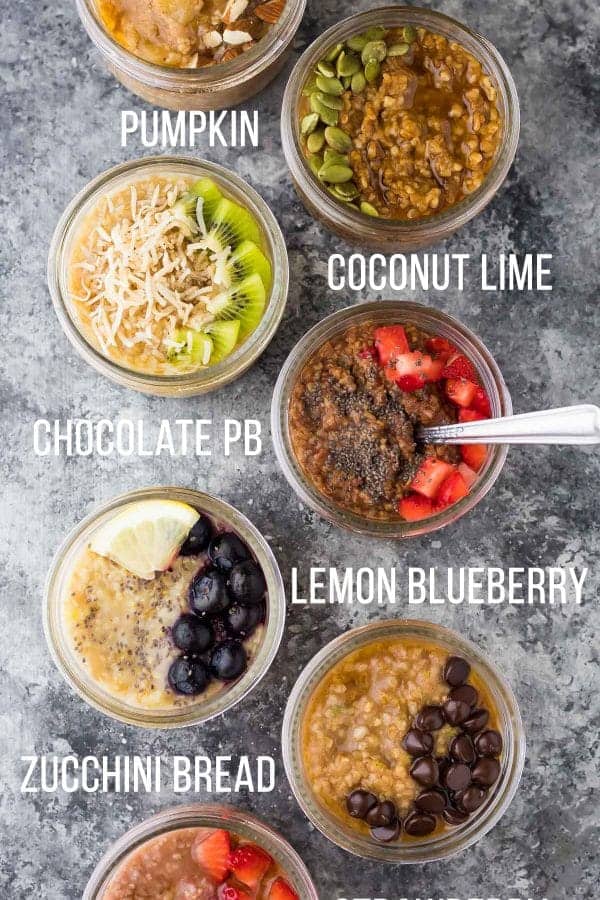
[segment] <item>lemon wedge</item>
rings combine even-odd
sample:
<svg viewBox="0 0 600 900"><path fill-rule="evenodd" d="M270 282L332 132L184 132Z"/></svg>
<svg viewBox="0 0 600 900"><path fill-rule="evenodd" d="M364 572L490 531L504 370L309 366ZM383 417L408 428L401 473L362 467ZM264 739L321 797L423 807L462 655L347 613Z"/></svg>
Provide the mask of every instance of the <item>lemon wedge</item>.
<svg viewBox="0 0 600 900"><path fill-rule="evenodd" d="M156 571L163 571L170 565L193 526L199 518L199 513L189 505L179 501L163 500L148 500L131 503L98 530L90 544L92 551L117 563L138 577L148 580L154 579Z"/></svg>

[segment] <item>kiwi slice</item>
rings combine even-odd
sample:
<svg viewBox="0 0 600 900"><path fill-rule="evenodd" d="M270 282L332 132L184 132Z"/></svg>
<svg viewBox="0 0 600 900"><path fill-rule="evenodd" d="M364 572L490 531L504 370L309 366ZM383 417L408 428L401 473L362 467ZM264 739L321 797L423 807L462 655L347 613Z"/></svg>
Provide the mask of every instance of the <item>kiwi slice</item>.
<svg viewBox="0 0 600 900"><path fill-rule="evenodd" d="M216 321L206 326L207 337L209 334L213 347L212 354L210 358L210 364L216 364L232 353L236 346L240 330L240 321L236 319L232 319L227 321Z"/></svg>
<svg viewBox="0 0 600 900"><path fill-rule="evenodd" d="M253 241L244 240L237 248L228 259L226 265L226 271L232 284L242 281L250 275L256 273L260 277L267 292L271 285L271 264L267 258Z"/></svg>
<svg viewBox="0 0 600 900"><path fill-rule="evenodd" d="M194 209L199 226L203 232L207 231L211 226L214 213L223 196L215 183L210 178L202 178L195 182L191 189L196 198Z"/></svg>
<svg viewBox="0 0 600 900"><path fill-rule="evenodd" d="M243 207L226 198L222 198L217 204L212 217L211 227L206 237L207 247L215 253L221 252L227 248L236 249L243 241L248 240L258 244L261 236L259 228L253 216Z"/></svg>
<svg viewBox="0 0 600 900"><path fill-rule="evenodd" d="M216 316L217 320L226 320L239 319L240 325L240 339L244 338L256 328L263 314L266 302L266 291L260 275L254 273L238 283L234 284L217 300L216 304L211 304L211 310Z"/></svg>
<svg viewBox="0 0 600 900"><path fill-rule="evenodd" d="M210 336L206 333L190 329L177 329L173 338L179 343L185 343L180 351L170 351L168 357L170 361L182 365L207 366L212 359L212 355L214 348L213 342Z"/></svg>

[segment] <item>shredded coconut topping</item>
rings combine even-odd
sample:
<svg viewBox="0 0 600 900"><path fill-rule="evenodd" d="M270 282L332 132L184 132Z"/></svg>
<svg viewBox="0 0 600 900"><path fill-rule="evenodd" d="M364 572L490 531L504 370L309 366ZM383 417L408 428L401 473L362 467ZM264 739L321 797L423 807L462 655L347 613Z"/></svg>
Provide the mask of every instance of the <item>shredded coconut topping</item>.
<svg viewBox="0 0 600 900"><path fill-rule="evenodd" d="M110 355L111 348L118 350L136 348L163 362L167 351L178 347L173 338L175 330L183 326L198 329L214 320L206 304L223 289L223 274L227 252L217 253L198 242L188 222L173 211L172 205L190 186L184 181L153 180L132 185L118 194L103 199L92 215L91 227L77 249L73 268L78 271L72 283L73 300L83 305L93 333L104 353Z"/></svg>

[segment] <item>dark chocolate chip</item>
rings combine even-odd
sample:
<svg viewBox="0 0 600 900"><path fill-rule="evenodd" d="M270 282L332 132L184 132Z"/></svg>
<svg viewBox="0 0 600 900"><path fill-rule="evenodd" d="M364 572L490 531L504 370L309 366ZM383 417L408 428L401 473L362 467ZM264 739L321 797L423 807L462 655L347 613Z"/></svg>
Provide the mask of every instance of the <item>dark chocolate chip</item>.
<svg viewBox="0 0 600 900"><path fill-rule="evenodd" d="M472 781L481 786L488 788L494 784L498 778L500 773L500 764L496 758L483 758L478 760L471 772Z"/></svg>
<svg viewBox="0 0 600 900"><path fill-rule="evenodd" d="M456 794L454 799L457 806L466 812L471 813L477 810L483 804L488 792L484 789L475 785L471 785L461 792Z"/></svg>
<svg viewBox="0 0 600 900"><path fill-rule="evenodd" d="M470 706L465 702L458 700L448 699L443 706L445 716L448 723L454 726L459 725L469 718L472 712Z"/></svg>
<svg viewBox="0 0 600 900"><path fill-rule="evenodd" d="M418 757L431 753L434 744L433 737L430 733L414 728L407 732L403 739L402 744L404 748L411 756Z"/></svg>
<svg viewBox="0 0 600 900"><path fill-rule="evenodd" d="M422 708L415 720L415 725L418 730L425 732L429 732L438 730L442 728L445 722L443 710L440 706L430 705Z"/></svg>
<svg viewBox="0 0 600 900"><path fill-rule="evenodd" d="M468 704L471 708L475 707L478 701L478 693L475 688L468 684L464 684L455 688L449 693L449 698L455 700L459 700Z"/></svg>
<svg viewBox="0 0 600 900"><path fill-rule="evenodd" d="M397 818L397 814L395 805L392 801L386 800L371 808L365 817L365 821L372 827L386 827L394 824Z"/></svg>
<svg viewBox="0 0 600 900"><path fill-rule="evenodd" d="M436 826L436 817L428 813L415 811L409 814L404 823L404 829L406 833L412 836L424 836L433 832Z"/></svg>
<svg viewBox="0 0 600 900"><path fill-rule="evenodd" d="M459 734L452 739L449 746L449 751L451 756L455 761L469 765L475 762L476 758L476 752L471 737L467 734Z"/></svg>
<svg viewBox="0 0 600 900"><path fill-rule="evenodd" d="M467 812L452 807L448 807L443 811L442 816L447 823L454 826L462 824L468 820L469 816Z"/></svg>
<svg viewBox="0 0 600 900"><path fill-rule="evenodd" d="M495 730L486 730L479 734L475 740L475 744L477 751L481 756L490 757L498 756L502 753L503 741L499 732Z"/></svg>
<svg viewBox="0 0 600 900"><path fill-rule="evenodd" d="M417 782L425 787L432 787L438 782L439 774L439 768L436 760L429 756L423 756L414 761L410 769L410 774Z"/></svg>
<svg viewBox="0 0 600 900"><path fill-rule="evenodd" d="M447 660L443 670L443 677L445 681L453 687L459 686L465 683L469 676L471 667L465 659L457 656L452 656Z"/></svg>
<svg viewBox="0 0 600 900"><path fill-rule="evenodd" d="M371 793L361 789L357 789L350 794L346 800L346 805L348 813L355 818L364 819L367 814L378 802L377 797Z"/></svg>
<svg viewBox="0 0 600 900"><path fill-rule="evenodd" d="M449 757L445 756L446 757L439 757L437 758L439 773L439 780L442 784L445 773L452 763L452 761Z"/></svg>
<svg viewBox="0 0 600 900"><path fill-rule="evenodd" d="M444 777L443 784L448 790L455 791L463 791L471 782L471 772L468 766L463 763L455 763L450 766L445 773Z"/></svg>
<svg viewBox="0 0 600 900"><path fill-rule="evenodd" d="M446 796L442 791L434 789L430 789L422 792L415 798L415 804L419 810L433 814L441 814L446 806L447 800Z"/></svg>
<svg viewBox="0 0 600 900"><path fill-rule="evenodd" d="M401 825L397 819L392 825L371 828L370 833L374 840L381 843L388 843L395 840L399 837Z"/></svg>
<svg viewBox="0 0 600 900"><path fill-rule="evenodd" d="M463 730L473 736L485 728L489 719L489 714L487 710L481 708L475 710L460 723Z"/></svg>

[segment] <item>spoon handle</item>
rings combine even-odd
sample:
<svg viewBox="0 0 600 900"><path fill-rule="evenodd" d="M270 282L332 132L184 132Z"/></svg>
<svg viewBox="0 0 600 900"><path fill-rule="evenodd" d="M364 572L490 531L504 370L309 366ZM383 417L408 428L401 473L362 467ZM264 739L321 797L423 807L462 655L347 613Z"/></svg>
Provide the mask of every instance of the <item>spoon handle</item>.
<svg viewBox="0 0 600 900"><path fill-rule="evenodd" d="M431 443L462 444L482 443L493 444L503 443L510 444L600 444L600 409L596 406L588 404L533 412L494 419L481 420L429 428L421 428L418 433L419 439Z"/></svg>

